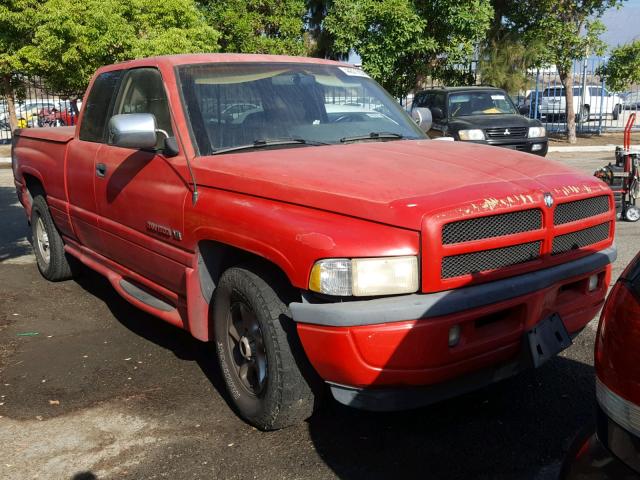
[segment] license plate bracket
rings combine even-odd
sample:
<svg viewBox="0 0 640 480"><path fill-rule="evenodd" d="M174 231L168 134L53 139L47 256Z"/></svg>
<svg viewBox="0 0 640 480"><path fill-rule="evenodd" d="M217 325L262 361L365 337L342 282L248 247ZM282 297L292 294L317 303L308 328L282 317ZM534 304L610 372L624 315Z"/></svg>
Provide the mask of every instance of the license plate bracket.
<svg viewBox="0 0 640 480"><path fill-rule="evenodd" d="M537 368L556 355L573 344L571 338L563 323L561 318L558 313L554 313L540 322L532 329L527 332L526 336L529 346L533 367Z"/></svg>

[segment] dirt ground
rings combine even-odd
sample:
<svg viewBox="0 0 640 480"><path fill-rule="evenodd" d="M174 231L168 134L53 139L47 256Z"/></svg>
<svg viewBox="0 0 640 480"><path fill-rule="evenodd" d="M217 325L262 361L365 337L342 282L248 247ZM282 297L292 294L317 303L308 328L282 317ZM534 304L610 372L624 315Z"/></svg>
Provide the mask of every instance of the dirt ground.
<svg viewBox="0 0 640 480"><path fill-rule="evenodd" d="M612 145L623 145L623 132L614 132L612 133L604 133L600 135L594 134L579 134L577 140L576 146L589 146ZM549 146L566 146L570 145L566 139L565 135L552 134L549 138ZM634 145L640 144L640 132L634 131L632 135L632 140Z"/></svg>
<svg viewBox="0 0 640 480"><path fill-rule="evenodd" d="M278 432L262 433L240 421L229 407L211 346L194 340L188 334L139 311L118 296L104 277L84 269L76 280L50 284L40 276L35 265L23 210L17 203L10 170L0 170L0 447L0 478L9 480L38 479L72 480L121 479L358 479L409 478L503 480L512 479L539 480L556 479L563 457L578 432L594 427L593 344L596 322L591 323L568 350L538 370L526 372L510 380L434 406L413 411L383 414L362 412L331 403L306 423ZM617 239L619 257L613 268L615 278L639 248L640 224L618 223ZM590 173L610 160L610 154L551 154L559 161Z"/></svg>

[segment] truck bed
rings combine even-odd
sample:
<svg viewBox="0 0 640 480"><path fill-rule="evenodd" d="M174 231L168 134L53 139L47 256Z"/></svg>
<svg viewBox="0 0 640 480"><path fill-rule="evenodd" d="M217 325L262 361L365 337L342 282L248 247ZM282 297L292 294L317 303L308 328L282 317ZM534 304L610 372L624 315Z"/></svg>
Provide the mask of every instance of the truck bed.
<svg viewBox="0 0 640 480"><path fill-rule="evenodd" d="M60 143L67 143L74 137L75 131L75 126L68 126L66 127L54 127L32 128L21 129L16 132L16 135L23 137L49 141Z"/></svg>

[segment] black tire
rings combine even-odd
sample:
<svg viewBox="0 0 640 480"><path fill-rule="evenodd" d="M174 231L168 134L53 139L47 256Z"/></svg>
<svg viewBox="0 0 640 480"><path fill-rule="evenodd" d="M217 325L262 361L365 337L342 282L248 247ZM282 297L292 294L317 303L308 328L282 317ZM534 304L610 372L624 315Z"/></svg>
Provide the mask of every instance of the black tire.
<svg viewBox="0 0 640 480"><path fill-rule="evenodd" d="M304 355L295 326L286 303L277 293L283 294L287 289L282 283L263 273L259 275L246 268L234 267L224 272L214 293L213 312L214 331L217 353L230 401L240 417L261 430L274 430L300 423L312 415L317 402L314 389L319 388L317 376ZM253 355L253 363L246 357L247 343L249 352ZM239 333L242 328L250 323L256 326ZM232 335L230 328L231 324L240 325ZM242 361L249 365L242 377ZM250 319L237 322L237 315Z"/></svg>
<svg viewBox="0 0 640 480"><path fill-rule="evenodd" d="M620 114L622 109L621 105L616 105L614 108L612 115L613 119L614 120L618 120Z"/></svg>
<svg viewBox="0 0 640 480"><path fill-rule="evenodd" d="M38 268L43 277L50 281L61 281L70 279L73 276L69 260L64 250L64 246L63 241L53 221L45 199L42 195L37 195L33 200L31 215L31 221L33 244L35 254ZM44 239L42 233L46 234L46 246Z"/></svg>

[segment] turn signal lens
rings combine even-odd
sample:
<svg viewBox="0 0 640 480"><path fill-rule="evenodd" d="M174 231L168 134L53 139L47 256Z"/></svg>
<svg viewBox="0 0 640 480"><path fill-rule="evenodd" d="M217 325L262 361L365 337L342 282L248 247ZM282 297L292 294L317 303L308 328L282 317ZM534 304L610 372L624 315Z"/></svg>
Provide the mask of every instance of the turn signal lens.
<svg viewBox="0 0 640 480"><path fill-rule="evenodd" d="M636 436L640 438L640 407L632 402L615 393L611 390L596 376L596 397L598 403L610 419L611 418L616 423Z"/></svg>
<svg viewBox="0 0 640 480"><path fill-rule="evenodd" d="M347 259L328 259L317 262L312 269L309 285L309 289L313 291L329 295L344 296L352 296L352 273L351 260Z"/></svg>

